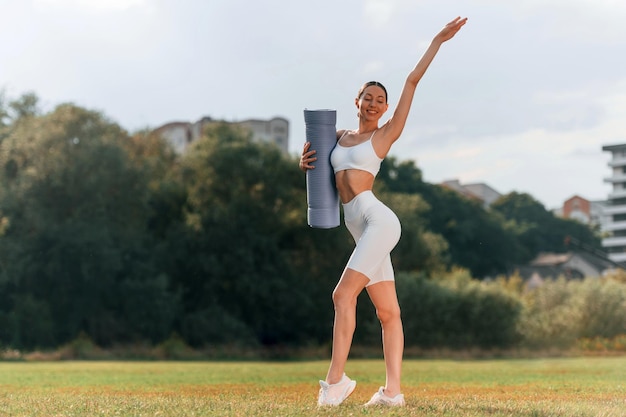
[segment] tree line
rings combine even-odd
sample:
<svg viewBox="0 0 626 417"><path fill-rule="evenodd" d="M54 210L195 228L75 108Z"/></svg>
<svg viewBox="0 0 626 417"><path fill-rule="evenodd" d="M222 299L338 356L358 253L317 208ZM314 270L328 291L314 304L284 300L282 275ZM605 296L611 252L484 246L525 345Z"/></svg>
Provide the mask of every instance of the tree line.
<svg viewBox="0 0 626 417"><path fill-rule="evenodd" d="M193 347L234 343L253 346L325 344L330 340L333 314L330 295L354 245L344 227L324 231L307 227L305 178L294 156L287 156L271 145L252 143L250 133L226 124L213 125L184 155L177 155L168 144L148 131L130 133L101 113L68 103L42 113L36 94L28 93L12 101L0 94L0 346L28 349L57 347L84 333L101 347L142 342L157 343L175 333ZM527 262L541 251L565 251L565 236L571 236L592 247L601 248L598 232L581 223L556 217L530 195L516 192L504 196L488 209L449 190L424 181L416 163L388 157L382 165L375 191L398 215L403 226L402 237L392 256L398 274L419 277L403 285L427 287L431 278L461 267L478 280L514 272L516 266ZM374 313L360 306L359 314L372 320ZM504 299L503 306L514 312L517 307Z"/></svg>

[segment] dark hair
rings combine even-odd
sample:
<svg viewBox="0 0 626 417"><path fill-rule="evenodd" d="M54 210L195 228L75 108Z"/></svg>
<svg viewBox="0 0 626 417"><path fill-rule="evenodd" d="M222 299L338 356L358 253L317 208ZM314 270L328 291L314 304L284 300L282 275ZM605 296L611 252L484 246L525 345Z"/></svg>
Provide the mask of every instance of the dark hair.
<svg viewBox="0 0 626 417"><path fill-rule="evenodd" d="M379 82L377 81L368 81L361 87L358 93L357 98L360 99L366 88L372 86L377 86L383 89L383 90L385 94L385 99L386 103L388 100L388 96L386 88Z"/></svg>

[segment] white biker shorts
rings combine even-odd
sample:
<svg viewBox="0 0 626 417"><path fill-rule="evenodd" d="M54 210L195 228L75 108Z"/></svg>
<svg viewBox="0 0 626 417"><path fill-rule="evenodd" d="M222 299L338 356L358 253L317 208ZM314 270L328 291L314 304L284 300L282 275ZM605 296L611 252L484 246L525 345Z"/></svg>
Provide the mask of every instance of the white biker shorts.
<svg viewBox="0 0 626 417"><path fill-rule="evenodd" d="M390 253L399 240L401 232L401 225L395 213L375 197L371 190L360 193L347 203L343 205L345 225L356 242L356 246L347 264L346 268L352 269L365 275L370 280L367 286L383 281L394 281L394 273L391 261Z"/></svg>

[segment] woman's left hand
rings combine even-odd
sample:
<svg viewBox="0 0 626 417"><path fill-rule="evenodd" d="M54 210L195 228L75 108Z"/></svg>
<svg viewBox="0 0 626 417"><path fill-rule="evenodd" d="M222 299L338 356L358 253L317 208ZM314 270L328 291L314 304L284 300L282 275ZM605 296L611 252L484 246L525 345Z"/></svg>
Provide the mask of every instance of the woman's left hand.
<svg viewBox="0 0 626 417"><path fill-rule="evenodd" d="M459 16L446 25L436 36L435 38L441 42L444 42L453 38L456 34L467 21L469 19L465 18L461 19Z"/></svg>

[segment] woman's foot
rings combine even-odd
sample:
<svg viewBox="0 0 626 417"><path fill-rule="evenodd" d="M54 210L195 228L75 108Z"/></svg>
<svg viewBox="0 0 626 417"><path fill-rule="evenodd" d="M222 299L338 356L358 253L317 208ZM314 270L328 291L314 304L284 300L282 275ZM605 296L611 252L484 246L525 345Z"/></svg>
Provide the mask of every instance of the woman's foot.
<svg viewBox="0 0 626 417"><path fill-rule="evenodd" d="M373 406L377 405L390 406L405 406L404 394L399 394L393 397L388 397L384 392L384 387L380 387L379 389L365 405L366 406Z"/></svg>
<svg viewBox="0 0 626 417"><path fill-rule="evenodd" d="M336 406L342 403L354 390L356 385L356 381L352 380L348 377L344 373L341 380L337 383L333 384L329 384L324 381L319 381L321 387L319 392L318 401L318 406Z"/></svg>

